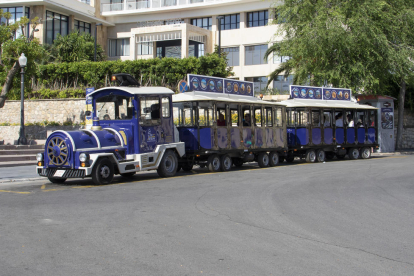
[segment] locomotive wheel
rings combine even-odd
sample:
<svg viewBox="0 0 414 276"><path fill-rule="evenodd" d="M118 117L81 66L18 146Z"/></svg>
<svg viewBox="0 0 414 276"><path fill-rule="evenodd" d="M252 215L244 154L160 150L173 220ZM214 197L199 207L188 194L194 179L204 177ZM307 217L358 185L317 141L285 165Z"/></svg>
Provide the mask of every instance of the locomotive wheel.
<svg viewBox="0 0 414 276"><path fill-rule="evenodd" d="M306 152L306 156L305 159L307 163L314 163L316 159L317 156L316 155L315 151L311 149Z"/></svg>
<svg viewBox="0 0 414 276"><path fill-rule="evenodd" d="M136 173L137 172L130 172L126 173L121 173L120 175L125 178L129 178L133 177Z"/></svg>
<svg viewBox="0 0 414 276"><path fill-rule="evenodd" d="M269 166L273 167L274 166L278 165L279 161L279 156L277 152L273 151L269 153Z"/></svg>
<svg viewBox="0 0 414 276"><path fill-rule="evenodd" d="M324 150L320 149L318 150L317 150L316 154L316 158L317 162L324 162L325 160L326 155L325 154Z"/></svg>
<svg viewBox="0 0 414 276"><path fill-rule="evenodd" d="M328 160L332 160L335 156L336 155L332 152L326 152L325 154L325 158Z"/></svg>
<svg viewBox="0 0 414 276"><path fill-rule="evenodd" d="M49 181L52 183L60 184L65 182L66 180L66 178L56 178L48 177Z"/></svg>
<svg viewBox="0 0 414 276"><path fill-rule="evenodd" d="M94 167L92 171L92 179L93 181L96 185L109 184L112 182L114 174L114 170L113 165L108 159L100 159Z"/></svg>
<svg viewBox="0 0 414 276"><path fill-rule="evenodd" d="M212 154L214 155L209 156L208 161L208 165L207 165L210 172L216 172L220 171L221 166L220 157L216 154Z"/></svg>
<svg viewBox="0 0 414 276"><path fill-rule="evenodd" d="M230 171L232 166L232 160L230 156L226 154L222 156L220 162L221 160L221 170L224 171Z"/></svg>
<svg viewBox="0 0 414 276"><path fill-rule="evenodd" d="M190 161L185 162L181 163L181 166L182 170L187 172L192 170L193 168L193 163Z"/></svg>
<svg viewBox="0 0 414 276"><path fill-rule="evenodd" d="M352 160L354 160L359 158L359 150L356 148L351 148L348 153L349 158Z"/></svg>
<svg viewBox="0 0 414 276"><path fill-rule="evenodd" d="M269 166L269 155L265 152L260 152L258 156L258 163L259 167L263 168Z"/></svg>
<svg viewBox="0 0 414 276"><path fill-rule="evenodd" d="M361 149L360 153L360 157L363 159L369 159L371 156L371 148L369 147L365 147Z"/></svg>
<svg viewBox="0 0 414 276"><path fill-rule="evenodd" d="M244 162L243 163L243 159L241 158L233 158L233 164L237 167L242 167Z"/></svg>
<svg viewBox="0 0 414 276"><path fill-rule="evenodd" d="M163 157L162 158L159 166L157 170L158 175L161 177L171 177L175 175L177 170L178 165L178 161L176 156L174 152L170 150L166 150Z"/></svg>

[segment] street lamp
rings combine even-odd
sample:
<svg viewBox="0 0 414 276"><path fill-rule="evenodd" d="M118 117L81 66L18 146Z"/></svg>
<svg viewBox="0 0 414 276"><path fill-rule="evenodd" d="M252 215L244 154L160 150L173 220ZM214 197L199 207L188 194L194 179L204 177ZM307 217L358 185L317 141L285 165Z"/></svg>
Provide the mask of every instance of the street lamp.
<svg viewBox="0 0 414 276"><path fill-rule="evenodd" d="M20 132L18 141L18 145L25 145L27 144L27 140L24 133L24 68L26 67L27 63L27 59L24 54L23 52L19 58L19 64L21 68L21 113Z"/></svg>
<svg viewBox="0 0 414 276"><path fill-rule="evenodd" d="M218 54L220 58L221 55L221 20L225 17L223 16L217 16L216 18L218 22L218 33L219 31L218 38Z"/></svg>
<svg viewBox="0 0 414 276"><path fill-rule="evenodd" d="M95 25L95 35L94 50L94 60L96 63L97 51L97 27L102 25L102 23L99 23Z"/></svg>

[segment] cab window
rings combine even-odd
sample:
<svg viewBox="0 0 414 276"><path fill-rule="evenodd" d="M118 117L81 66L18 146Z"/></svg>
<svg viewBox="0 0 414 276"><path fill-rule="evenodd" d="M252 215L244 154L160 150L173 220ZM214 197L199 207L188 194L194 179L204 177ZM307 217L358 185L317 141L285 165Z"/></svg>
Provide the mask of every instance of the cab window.
<svg viewBox="0 0 414 276"><path fill-rule="evenodd" d="M104 96L96 99L96 113L99 120L125 120L132 119L134 110L132 103L133 97L128 97L119 95L115 95L109 94L111 95Z"/></svg>
<svg viewBox="0 0 414 276"><path fill-rule="evenodd" d="M140 110L141 114L139 123L141 124L148 125L154 125L159 124L160 114L160 99L157 97L141 97L140 100Z"/></svg>

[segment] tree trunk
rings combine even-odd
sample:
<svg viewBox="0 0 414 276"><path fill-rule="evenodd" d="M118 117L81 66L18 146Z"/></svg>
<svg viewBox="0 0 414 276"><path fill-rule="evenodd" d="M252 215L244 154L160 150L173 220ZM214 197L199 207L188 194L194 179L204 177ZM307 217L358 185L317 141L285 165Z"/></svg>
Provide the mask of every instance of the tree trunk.
<svg viewBox="0 0 414 276"><path fill-rule="evenodd" d="M1 92L0 97L0 108L3 108L4 106L7 94L10 90L11 88L13 79L15 75L18 71L20 67L19 63L17 62L15 62L13 66L10 70L7 75L6 80Z"/></svg>
<svg viewBox="0 0 414 276"><path fill-rule="evenodd" d="M397 134L396 149L401 151L402 147L402 137L404 118L404 103L406 91L406 84L404 80L401 80L401 85L399 94L398 99L398 119Z"/></svg>

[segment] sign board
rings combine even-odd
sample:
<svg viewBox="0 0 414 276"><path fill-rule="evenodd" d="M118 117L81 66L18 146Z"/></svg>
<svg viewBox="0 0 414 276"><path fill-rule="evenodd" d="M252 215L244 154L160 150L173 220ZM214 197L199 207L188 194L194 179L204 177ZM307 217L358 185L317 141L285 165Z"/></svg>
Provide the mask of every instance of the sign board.
<svg viewBox="0 0 414 276"><path fill-rule="evenodd" d="M192 91L210 92L215 93L220 93L237 95L250 96L254 96L254 86L253 82L242 81L231 79L198 75L189 74L188 77L189 90Z"/></svg>
<svg viewBox="0 0 414 276"><path fill-rule="evenodd" d="M183 93L189 90L189 88L187 82L185 80L181 80L179 83L178 88L181 93Z"/></svg>
<svg viewBox="0 0 414 276"><path fill-rule="evenodd" d="M351 101L351 89L337 88L326 88L320 87L304 86L290 85L291 98L302 99L328 100L343 101Z"/></svg>
<svg viewBox="0 0 414 276"><path fill-rule="evenodd" d="M393 129L393 125L394 121L393 119L394 115L393 108L381 108L381 123L382 129Z"/></svg>

